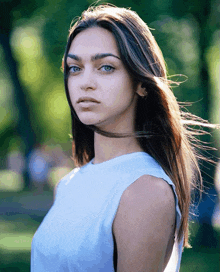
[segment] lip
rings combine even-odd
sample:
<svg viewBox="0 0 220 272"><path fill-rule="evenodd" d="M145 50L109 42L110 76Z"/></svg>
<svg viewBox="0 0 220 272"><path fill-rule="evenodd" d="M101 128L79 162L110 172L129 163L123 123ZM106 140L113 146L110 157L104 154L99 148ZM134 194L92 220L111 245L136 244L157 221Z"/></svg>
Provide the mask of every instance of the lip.
<svg viewBox="0 0 220 272"><path fill-rule="evenodd" d="M101 103L99 101L91 97L80 97L77 101L77 103L87 103L91 102L96 103Z"/></svg>

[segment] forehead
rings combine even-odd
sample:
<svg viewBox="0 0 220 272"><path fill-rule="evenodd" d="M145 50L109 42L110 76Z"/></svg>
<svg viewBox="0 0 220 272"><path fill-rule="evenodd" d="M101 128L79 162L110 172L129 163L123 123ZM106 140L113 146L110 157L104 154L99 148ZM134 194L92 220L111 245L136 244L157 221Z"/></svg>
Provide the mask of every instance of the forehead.
<svg viewBox="0 0 220 272"><path fill-rule="evenodd" d="M119 57L119 53L116 41L112 33L109 31L103 28L99 27L92 27L94 28L89 28L85 30L84 30L78 34L76 36L73 40L70 47L69 52L70 53L78 55L90 55L98 53L110 53L117 54Z"/></svg>

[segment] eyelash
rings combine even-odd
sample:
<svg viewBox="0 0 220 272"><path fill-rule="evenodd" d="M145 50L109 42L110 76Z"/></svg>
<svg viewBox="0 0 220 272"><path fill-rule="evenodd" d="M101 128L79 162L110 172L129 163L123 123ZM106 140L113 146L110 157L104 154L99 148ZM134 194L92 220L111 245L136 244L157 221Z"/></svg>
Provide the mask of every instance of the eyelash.
<svg viewBox="0 0 220 272"><path fill-rule="evenodd" d="M103 67L107 67L111 69L110 71L103 71L109 73L110 73L114 71L115 69L113 66L109 65L103 65L97 70L101 70ZM79 72L79 70L75 71L71 71L72 67L73 68L81 69L77 66L71 66L69 67L68 68L68 72L71 73L75 73Z"/></svg>
<svg viewBox="0 0 220 272"><path fill-rule="evenodd" d="M103 65L103 67L102 65L100 69L103 69L101 68L106 67L111 68L111 70L109 71L104 71L107 72L112 72L116 69L110 65Z"/></svg>
<svg viewBox="0 0 220 272"><path fill-rule="evenodd" d="M68 71L72 73L77 72L80 70L76 71L71 71L72 68L76 68L81 69L77 66L70 66L69 68L68 66Z"/></svg>

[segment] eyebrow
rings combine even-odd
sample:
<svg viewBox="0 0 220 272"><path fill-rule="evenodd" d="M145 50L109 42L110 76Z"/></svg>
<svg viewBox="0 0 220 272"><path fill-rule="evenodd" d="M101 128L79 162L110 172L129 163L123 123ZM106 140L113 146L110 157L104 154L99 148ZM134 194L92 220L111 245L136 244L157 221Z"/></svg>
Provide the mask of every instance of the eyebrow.
<svg viewBox="0 0 220 272"><path fill-rule="evenodd" d="M99 60L100 59L111 56L112 57L114 57L120 60L121 59L117 56L111 53L98 53L91 57L91 61ZM82 58L74 54L68 54L68 57L77 61L82 61Z"/></svg>

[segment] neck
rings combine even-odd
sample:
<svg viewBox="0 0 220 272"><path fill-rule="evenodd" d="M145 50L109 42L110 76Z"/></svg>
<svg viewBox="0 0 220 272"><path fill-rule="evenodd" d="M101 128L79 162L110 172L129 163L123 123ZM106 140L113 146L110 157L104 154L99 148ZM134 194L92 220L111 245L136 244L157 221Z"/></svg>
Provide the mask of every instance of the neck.
<svg viewBox="0 0 220 272"><path fill-rule="evenodd" d="M138 152L143 151L135 137L134 137L112 138L103 136L97 133L95 133L94 138L94 142L95 154L94 163L100 163L114 158L123 155L135 152Z"/></svg>

